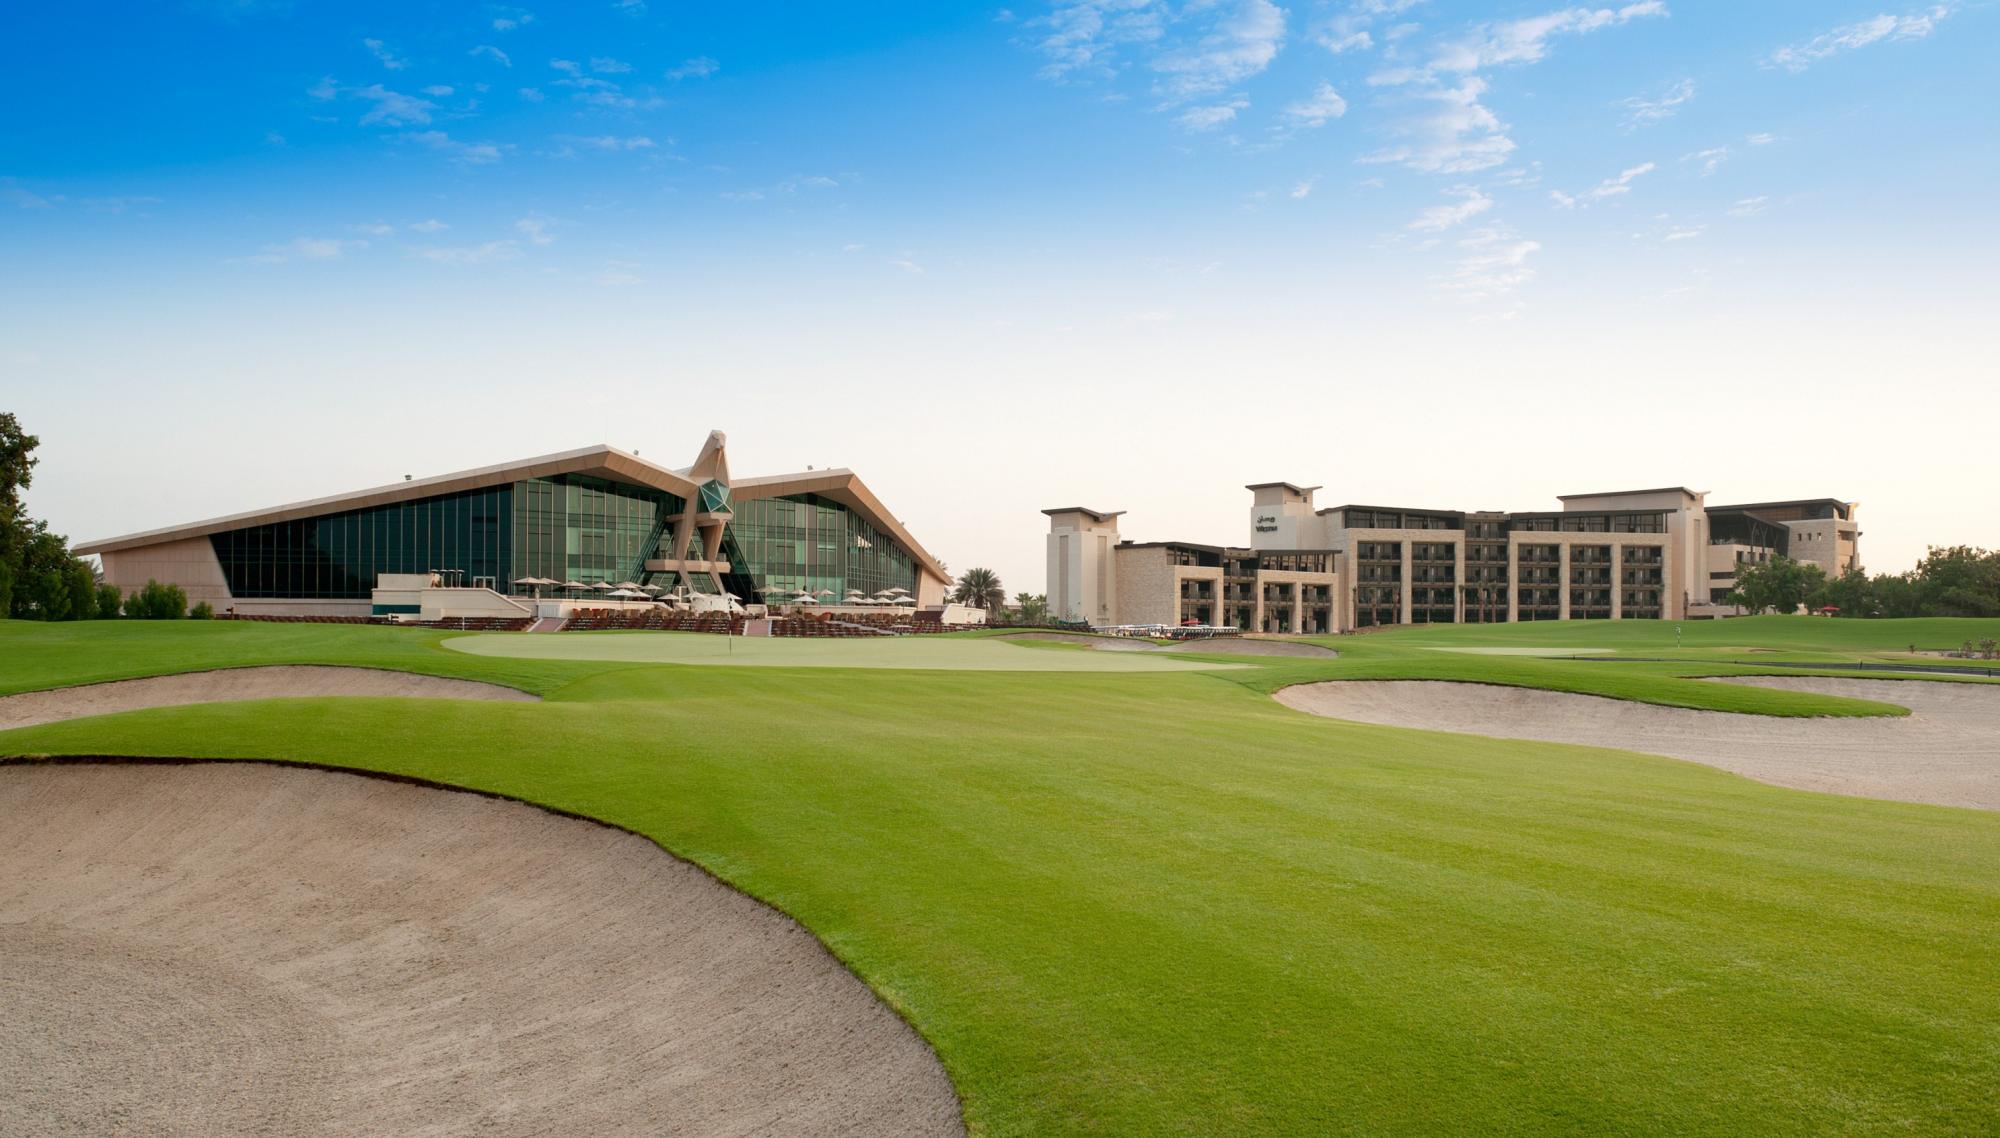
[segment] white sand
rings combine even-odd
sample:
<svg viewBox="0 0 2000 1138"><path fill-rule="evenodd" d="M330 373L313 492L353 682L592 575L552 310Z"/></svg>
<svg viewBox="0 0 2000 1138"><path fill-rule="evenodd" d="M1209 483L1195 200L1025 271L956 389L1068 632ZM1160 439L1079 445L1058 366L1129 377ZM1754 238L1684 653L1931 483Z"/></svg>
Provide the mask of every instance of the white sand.
<svg viewBox="0 0 2000 1138"><path fill-rule="evenodd" d="M722 1134L936 1135L962 1133L954 1092L927 1045L796 924L632 835L510 802L350 775L256 764L146 765L0 763L0 1131L10 1136L240 1133L361 1135Z"/></svg>
<svg viewBox="0 0 2000 1138"><path fill-rule="evenodd" d="M1729 681L1782 689L1868 699L1905 706L1914 714L1903 718L1786 718L1670 708L1600 697L1494 685L1428 681L1347 681L1295 686L1276 693L1280 703L1313 714L1371 724L1636 750L1704 763L1778 785L1850 795L2000 810L2000 686L1930 682L1796 677L1754 677Z"/></svg>
<svg viewBox="0 0 2000 1138"><path fill-rule="evenodd" d="M167 706L291 697L346 696L532 701L540 697L501 685L370 668L319 666L268 666L212 670L76 686L0 697L0 730L89 716Z"/></svg>

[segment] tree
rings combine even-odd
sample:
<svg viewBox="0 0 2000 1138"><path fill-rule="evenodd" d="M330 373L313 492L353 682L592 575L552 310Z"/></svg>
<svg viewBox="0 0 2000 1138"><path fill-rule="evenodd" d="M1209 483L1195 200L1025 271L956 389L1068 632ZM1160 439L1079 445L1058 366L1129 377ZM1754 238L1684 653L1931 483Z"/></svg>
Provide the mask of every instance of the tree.
<svg viewBox="0 0 2000 1138"><path fill-rule="evenodd" d="M1930 548L1913 573L1919 616L2000 617L2000 552L1964 546Z"/></svg>
<svg viewBox="0 0 2000 1138"><path fill-rule="evenodd" d="M0 614L15 615L14 593L22 584L21 560L30 534L20 493L32 483L32 472L37 460L32 453L39 443L38 438L26 434L14 413L0 412Z"/></svg>
<svg viewBox="0 0 2000 1138"><path fill-rule="evenodd" d="M96 619L117 619L120 615L122 600L121 592L115 585L99 584L96 588Z"/></svg>
<svg viewBox="0 0 2000 1138"><path fill-rule="evenodd" d="M960 577L951 598L955 602L979 608L990 612L1002 608L1005 600L1005 592L999 578L993 571L983 568L973 568L965 571Z"/></svg>
<svg viewBox="0 0 2000 1138"><path fill-rule="evenodd" d="M193 606L188 613L189 619L200 620L213 620L215 615L212 605L207 601L202 601Z"/></svg>
<svg viewBox="0 0 2000 1138"><path fill-rule="evenodd" d="M144 587L136 591L124 601L124 612L127 617L138 619L180 619L186 616L187 604L184 591L180 587L150 579Z"/></svg>
<svg viewBox="0 0 2000 1138"><path fill-rule="evenodd" d="M1745 567L1738 571L1736 586L1729 599L1753 615L1772 609L1789 615L1825 586L1825 572L1817 565L1797 562L1783 556L1775 556L1769 562Z"/></svg>
<svg viewBox="0 0 2000 1138"><path fill-rule="evenodd" d="M1880 614L1880 603L1873 581L1859 569L1850 569L1839 577L1826 580L1807 600L1808 607L1816 610L1828 607L1836 608L1838 616L1845 618L1873 617Z"/></svg>
<svg viewBox="0 0 2000 1138"><path fill-rule="evenodd" d="M1037 625L1046 623L1048 612L1047 596L1032 594L1024 591L1016 594L1014 600L1019 610L1018 619L1020 623L1027 625Z"/></svg>

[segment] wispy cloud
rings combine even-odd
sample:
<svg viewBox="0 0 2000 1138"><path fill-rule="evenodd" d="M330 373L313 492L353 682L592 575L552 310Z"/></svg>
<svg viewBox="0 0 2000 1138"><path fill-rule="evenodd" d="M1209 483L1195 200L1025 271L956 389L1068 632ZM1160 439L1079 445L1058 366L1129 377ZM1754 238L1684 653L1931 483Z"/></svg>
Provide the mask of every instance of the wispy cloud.
<svg viewBox="0 0 2000 1138"><path fill-rule="evenodd" d="M1461 185L1446 192L1457 201L1425 208L1406 228L1421 232L1440 232L1454 227L1490 209L1494 204L1493 199L1474 186Z"/></svg>
<svg viewBox="0 0 2000 1138"><path fill-rule="evenodd" d="M602 74L620 74L632 72L632 67L629 63L610 57L591 57L589 63L592 71Z"/></svg>
<svg viewBox="0 0 2000 1138"><path fill-rule="evenodd" d="M1277 55L1286 30L1286 13L1270 0L1237 0L1211 28L1193 43L1168 50L1153 60L1151 67L1159 76L1154 85L1154 95L1172 103L1212 96L1264 71Z"/></svg>
<svg viewBox="0 0 2000 1138"><path fill-rule="evenodd" d="M1727 211L1728 215L1736 217L1744 217L1756 215L1765 211L1768 204L1768 198L1764 196L1756 196L1737 200Z"/></svg>
<svg viewBox="0 0 2000 1138"><path fill-rule="evenodd" d="M450 228L448 224L433 218L410 224L407 228L412 232L425 233L435 233Z"/></svg>
<svg viewBox="0 0 2000 1138"><path fill-rule="evenodd" d="M1303 199L1309 196L1313 190L1318 179L1314 177L1302 180L1295 184L1289 192L1289 196L1295 200Z"/></svg>
<svg viewBox="0 0 2000 1138"><path fill-rule="evenodd" d="M1584 206L1613 197L1624 195L1630 192L1632 183L1638 178L1655 170L1657 166L1652 161L1622 170L1619 174L1575 195L1566 194L1560 191L1550 191L1551 201L1566 209Z"/></svg>
<svg viewBox="0 0 2000 1138"><path fill-rule="evenodd" d="M1441 44L1428 67L1433 71L1466 73L1503 65L1539 62L1548 55L1551 40L1560 36L1585 34L1640 18L1668 16L1664 0L1643 0L1614 8L1571 7L1533 17L1483 24L1467 36Z"/></svg>
<svg viewBox="0 0 2000 1138"><path fill-rule="evenodd" d="M347 250L367 247L366 240L302 236L285 243L265 245L260 253L246 259L252 263L273 264L294 261L329 261L341 258Z"/></svg>
<svg viewBox="0 0 2000 1138"><path fill-rule="evenodd" d="M1766 66L1779 68L1795 73L1803 72L1816 63L1839 54L1880 42L1910 41L1927 37L1954 10L1951 4L1939 4L1919 11L1903 15L1880 14L1868 19L1838 27L1801 43L1779 47L1764 61Z"/></svg>
<svg viewBox="0 0 2000 1138"><path fill-rule="evenodd" d="M1705 177L1713 175L1730 156L1731 152L1729 146L1719 146L1690 153L1681 157L1683 163L1698 163L1700 176Z"/></svg>
<svg viewBox="0 0 2000 1138"><path fill-rule="evenodd" d="M1776 136L1768 132L1759 132L1748 135L1745 140L1748 145L1755 146L1768 145L1776 141Z"/></svg>
<svg viewBox="0 0 2000 1138"><path fill-rule="evenodd" d="M1236 99L1223 103L1192 107L1177 116L1176 121L1184 128L1195 131L1208 131L1234 120L1239 112L1249 106L1248 99Z"/></svg>
<svg viewBox="0 0 2000 1138"><path fill-rule="evenodd" d="M516 30L534 22L535 18L534 14L526 9L501 7L493 9L496 14L490 24L494 30L504 32Z"/></svg>
<svg viewBox="0 0 2000 1138"><path fill-rule="evenodd" d="M1335 54L1358 50L1367 50L1375 46L1378 22L1423 4L1426 0L1356 0L1340 11L1324 18L1315 24L1309 34L1313 40Z"/></svg>
<svg viewBox="0 0 2000 1138"><path fill-rule="evenodd" d="M479 265L515 259L521 255L518 243L512 240L496 240L470 246L448 247L427 247L417 250L417 256L436 262L453 265Z"/></svg>
<svg viewBox="0 0 2000 1138"><path fill-rule="evenodd" d="M1533 280L1536 271L1528 264L1529 258L1543 248L1538 241L1523 238L1508 226L1492 226L1475 231L1457 243L1461 255L1449 273L1438 281L1439 288L1471 300L1496 298L1513 292Z"/></svg>
<svg viewBox="0 0 2000 1138"><path fill-rule="evenodd" d="M577 149L612 152L648 150L656 148L657 142L648 136L627 136L623 137L612 135L590 136L560 135L555 138L565 149L559 154L566 157L573 155Z"/></svg>
<svg viewBox="0 0 2000 1138"><path fill-rule="evenodd" d="M385 237L393 235L395 227L385 222L376 222L358 224L351 227L354 231L373 237Z"/></svg>
<svg viewBox="0 0 2000 1138"><path fill-rule="evenodd" d="M1621 104L1627 112L1623 125L1629 130L1651 125L1672 118L1681 106L1690 101L1696 94L1696 85L1692 79L1681 79L1654 98L1634 97L1623 100Z"/></svg>
<svg viewBox="0 0 2000 1138"><path fill-rule="evenodd" d="M512 67L511 57L504 51L494 46L481 44L471 49L468 54L474 57L481 57L491 59L505 67Z"/></svg>
<svg viewBox="0 0 2000 1138"><path fill-rule="evenodd" d="M838 187L841 183L835 178L822 175L793 176L773 185L737 191L725 191L720 196L725 200L747 202L794 195L804 190L828 189Z"/></svg>
<svg viewBox="0 0 2000 1138"><path fill-rule="evenodd" d="M1125 46L1159 43L1165 36L1163 7L1152 0L1058 0L1047 15L1029 22L1044 34L1036 45L1047 61L1041 71L1045 79L1064 80L1083 74L1109 74L1119 52Z"/></svg>
<svg viewBox="0 0 2000 1138"><path fill-rule="evenodd" d="M406 133L399 137L404 140L424 147L454 160L472 165L482 165L500 162L507 147L489 142L467 142L451 138L445 131L430 131Z"/></svg>
<svg viewBox="0 0 2000 1138"><path fill-rule="evenodd" d="M685 60L677 66L664 73L668 80L676 82L693 78L705 78L714 74L721 68L718 61L705 55Z"/></svg>
<svg viewBox="0 0 2000 1138"><path fill-rule="evenodd" d="M373 104L361 117L360 122L364 125L400 126L429 124L437 105L429 101L389 89L379 84L372 84L366 87L348 89L347 94Z"/></svg>
<svg viewBox="0 0 2000 1138"><path fill-rule="evenodd" d="M1661 240L1668 243L1692 239L1701 236L1705 231L1705 226L1696 225L1672 228L1662 236Z"/></svg>
<svg viewBox="0 0 2000 1138"><path fill-rule="evenodd" d="M20 185L18 181L12 177L0 178L0 200L22 209L50 209L59 198L52 198L32 191Z"/></svg>
<svg viewBox="0 0 2000 1138"><path fill-rule="evenodd" d="M1346 101L1331 84L1322 81L1306 99L1290 104L1284 109L1283 118L1290 125L1303 128L1315 128L1332 119L1342 117L1348 109Z"/></svg>
<svg viewBox="0 0 2000 1138"><path fill-rule="evenodd" d="M392 70L405 70L409 65L408 61L395 55L381 39L367 38L362 41L364 46L386 68Z"/></svg>
<svg viewBox="0 0 2000 1138"><path fill-rule="evenodd" d="M1455 86L1413 90L1405 97L1415 111L1390 128L1403 141L1361 156L1362 163L1395 163L1426 173L1468 173L1488 169L1506 162L1515 147L1500 119L1479 101L1487 82L1476 76L1468 76Z"/></svg>
<svg viewBox="0 0 2000 1138"><path fill-rule="evenodd" d="M514 227L530 243L539 246L545 246L553 243L555 237L549 231L550 223L545 219L537 217L524 217L517 220Z"/></svg>

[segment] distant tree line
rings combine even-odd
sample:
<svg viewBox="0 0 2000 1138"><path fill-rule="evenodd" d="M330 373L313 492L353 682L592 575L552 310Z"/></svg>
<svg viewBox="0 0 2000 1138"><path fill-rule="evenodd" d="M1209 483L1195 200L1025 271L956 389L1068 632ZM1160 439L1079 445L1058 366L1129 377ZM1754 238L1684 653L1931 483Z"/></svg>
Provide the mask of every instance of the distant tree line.
<svg viewBox="0 0 2000 1138"><path fill-rule="evenodd" d="M1967 546L1932 547L1914 569L1900 574L1869 575L1855 570L1829 578L1820 567L1779 556L1766 563L1743 568L1729 601L1751 613L1796 611L1801 605L1815 611L1831 607L1842 618L1954 617L2000 617L2000 552Z"/></svg>
<svg viewBox="0 0 2000 1138"><path fill-rule="evenodd" d="M102 582L92 563L71 553L65 536L51 531L44 520L29 517L21 495L31 484L39 439L26 433L13 413L0 412L0 614L16 619L59 621L119 618L176 619L190 615L184 592L179 587L152 582L122 601L118 588ZM205 601L192 614L200 618L214 615Z"/></svg>

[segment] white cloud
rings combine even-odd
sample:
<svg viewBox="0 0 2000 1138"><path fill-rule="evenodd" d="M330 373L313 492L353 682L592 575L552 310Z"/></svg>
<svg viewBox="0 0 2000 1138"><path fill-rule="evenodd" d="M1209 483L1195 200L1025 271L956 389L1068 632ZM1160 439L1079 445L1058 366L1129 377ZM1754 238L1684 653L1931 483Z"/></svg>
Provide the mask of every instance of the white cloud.
<svg viewBox="0 0 2000 1138"><path fill-rule="evenodd" d="M1421 4L1426 0L1357 0L1345 9L1316 25L1311 33L1313 40L1337 55L1352 50L1368 50L1376 44L1370 29L1384 17L1397 15ZM1414 25L1402 25L1385 34L1385 38L1394 37L1400 28L1414 28Z"/></svg>
<svg viewBox="0 0 2000 1138"><path fill-rule="evenodd" d="M820 175L795 176L770 186L737 191L725 191L720 196L726 201L757 201L769 198L794 195L803 189L822 189L838 187L841 183L834 178Z"/></svg>
<svg viewBox="0 0 2000 1138"><path fill-rule="evenodd" d="M20 186L13 177L0 178L0 200L23 209L43 209L51 207L56 199L43 196Z"/></svg>
<svg viewBox="0 0 2000 1138"><path fill-rule="evenodd" d="M1539 242L1522 238L1507 226L1492 226L1475 232L1457 242L1462 254L1450 273L1438 282L1440 288L1468 299L1488 299L1506 295L1529 283L1536 273L1526 262L1542 248Z"/></svg>
<svg viewBox="0 0 2000 1138"><path fill-rule="evenodd" d="M685 60L679 65L667 71L664 77L675 82L691 78L705 78L714 74L720 69L719 61L706 56L700 56Z"/></svg>
<svg viewBox="0 0 2000 1138"><path fill-rule="evenodd" d="M408 60L397 57L380 39L368 38L362 41L363 45L373 54L384 67L391 70L402 70L408 67Z"/></svg>
<svg viewBox="0 0 2000 1138"><path fill-rule="evenodd" d="M1776 136L1768 132L1759 132L1747 136L1745 141L1751 146L1761 146L1770 144L1776 141Z"/></svg>
<svg viewBox="0 0 2000 1138"><path fill-rule="evenodd" d="M636 262L622 261L609 261L596 278L597 285L608 287L622 287L639 285L645 283L644 278L636 272L639 267Z"/></svg>
<svg viewBox="0 0 2000 1138"><path fill-rule="evenodd" d="M646 0L613 0L612 6L613 10L635 18L644 16L647 12L648 8Z"/></svg>
<svg viewBox="0 0 2000 1138"><path fill-rule="evenodd" d="M538 246L545 246L554 242L554 236L548 230L550 225L545 219L533 217L525 217L515 221L515 228L529 242Z"/></svg>
<svg viewBox="0 0 2000 1138"><path fill-rule="evenodd" d="M528 10L517 8L495 8L496 15L490 24L494 30L503 32L516 30L534 22L534 14Z"/></svg>
<svg viewBox="0 0 2000 1138"><path fill-rule="evenodd" d="M448 224L436 219L426 219L426 220L411 224L407 228L413 232L426 233L433 233L449 228Z"/></svg>
<svg viewBox="0 0 2000 1138"><path fill-rule="evenodd" d="M489 142L471 143L453 139L444 131L432 131L408 133L401 136L403 140L415 143L444 155L454 160L474 165L490 164L500 161L504 153L504 147Z"/></svg>
<svg viewBox="0 0 2000 1138"><path fill-rule="evenodd" d="M1628 112L1624 122L1626 129L1634 129L1667 120L1677 113L1679 107L1691 100L1696 92L1696 85L1692 79L1681 79L1656 98L1633 97L1623 100L1621 104Z"/></svg>
<svg viewBox="0 0 2000 1138"><path fill-rule="evenodd" d="M1484 79L1469 75L1456 87L1441 87L1413 92L1409 97L1425 108L1392 129L1407 141L1361 157L1363 163L1397 163L1426 173L1470 173L1503 164L1516 146L1505 134L1505 125L1478 100L1487 87Z"/></svg>
<svg viewBox="0 0 2000 1138"><path fill-rule="evenodd" d="M1235 119L1239 111L1249 106L1248 99L1237 99L1230 102L1190 108L1177 117L1176 121L1184 128L1196 131L1210 130Z"/></svg>
<svg viewBox="0 0 2000 1138"><path fill-rule="evenodd" d="M1768 201L1767 196L1757 196L1738 200L1728 210L1729 215L1739 217L1751 216L1764 212L1767 207Z"/></svg>
<svg viewBox="0 0 2000 1138"><path fill-rule="evenodd" d="M1538 62L1548 55L1548 41L1556 36L1582 34L1621 24L1636 18L1666 16L1668 12L1663 0L1644 0L1614 8L1571 7L1533 17L1482 25L1466 38L1442 45L1430 65L1432 70L1461 73L1507 64Z"/></svg>
<svg viewBox="0 0 2000 1138"><path fill-rule="evenodd" d="M262 252L247 259L254 263L276 264L297 260L310 261L326 261L339 259L348 249L367 247L367 241L301 236L289 242L264 246Z"/></svg>
<svg viewBox="0 0 2000 1138"><path fill-rule="evenodd" d="M1700 237L1705 230L1704 226L1675 227L1662 237L1663 242L1675 242Z"/></svg>
<svg viewBox="0 0 2000 1138"><path fill-rule="evenodd" d="M1043 78L1061 80L1079 72L1108 71L1120 46L1158 42L1164 36L1163 5L1150 0L1059 0L1047 15L1031 21L1031 25L1048 30L1037 46L1048 61L1042 69Z"/></svg>
<svg viewBox="0 0 2000 1138"><path fill-rule="evenodd" d="M367 87L351 89L349 94L374 104L359 120L364 125L375 124L395 126L431 123L431 111L437 110L436 105L426 100L387 89L378 83Z"/></svg>
<svg viewBox="0 0 2000 1138"><path fill-rule="evenodd" d="M890 264L912 275L925 275L925 270L921 265L907 258L892 259Z"/></svg>
<svg viewBox="0 0 2000 1138"><path fill-rule="evenodd" d="M608 135L587 137L563 136L566 141L592 149L610 151L628 151L650 149L656 146L655 141L646 136L635 136L621 137Z"/></svg>
<svg viewBox="0 0 2000 1138"><path fill-rule="evenodd" d="M482 44L471 49L468 54L474 57L480 57L489 58L506 67L512 67L511 58L507 53L495 46Z"/></svg>
<svg viewBox="0 0 2000 1138"><path fill-rule="evenodd" d="M628 73L633 69L630 64L614 58L606 57L593 57L588 61L592 70L601 74L615 74Z"/></svg>
<svg viewBox="0 0 2000 1138"><path fill-rule="evenodd" d="M1556 191L1550 191L1550 199L1563 208L1572 208L1578 205L1586 205L1609 198L1629 193L1633 182L1638 178L1657 169L1655 162L1647 162L1623 170L1614 177L1606 179L1595 186L1576 195L1571 195Z"/></svg>
<svg viewBox="0 0 2000 1138"><path fill-rule="evenodd" d="M1286 13L1270 0L1238 0L1226 15L1215 22L1210 31L1191 46L1171 50L1154 59L1152 69L1163 77L1154 84L1155 95L1174 102L1216 94L1262 72L1276 56L1285 34Z"/></svg>
<svg viewBox="0 0 2000 1138"><path fill-rule="evenodd" d="M1884 14L1836 28L1802 43L1780 47L1765 60L1765 66L1781 68L1794 73L1802 72L1815 63L1838 54L1883 41L1907 41L1925 38L1952 12L1952 4L1938 4L1923 10L1902 16Z"/></svg>
<svg viewBox="0 0 2000 1138"><path fill-rule="evenodd" d="M1286 107L1283 113L1285 120L1296 126L1309 128L1320 126L1330 119L1342 117L1347 109L1347 103L1330 83L1321 82L1307 99L1292 104Z"/></svg>
<svg viewBox="0 0 2000 1138"><path fill-rule="evenodd" d="M1730 155L1730 149L1726 146L1705 149L1685 155L1681 158L1682 162L1697 162L1701 164L1700 176L1706 177L1714 174Z"/></svg>
<svg viewBox="0 0 2000 1138"><path fill-rule="evenodd" d="M421 93L440 98L451 96L454 92L454 88L446 85L433 85L421 89Z"/></svg>
<svg viewBox="0 0 2000 1138"><path fill-rule="evenodd" d="M527 102L538 103L545 101L546 96L538 89L530 87L523 87L518 90L519 97Z"/></svg>
<svg viewBox="0 0 2000 1138"><path fill-rule="evenodd" d="M1309 196L1314 188L1317 180L1317 176L1297 182L1288 194L1294 200L1304 199Z"/></svg>
<svg viewBox="0 0 2000 1138"><path fill-rule="evenodd" d="M375 237L386 237L394 234L394 227L384 222L378 222L359 224L351 227L354 231Z"/></svg>
<svg viewBox="0 0 2000 1138"><path fill-rule="evenodd" d="M519 245L513 240L488 241L474 246L452 247L427 247L417 251L419 256L436 262L457 265L478 265L514 259L520 255Z"/></svg>
<svg viewBox="0 0 2000 1138"><path fill-rule="evenodd" d="M1425 208L1406 228L1422 232L1438 232L1452 228L1490 209L1494 204L1493 199L1474 186L1464 185L1451 188L1447 193L1458 198L1455 202Z"/></svg>

